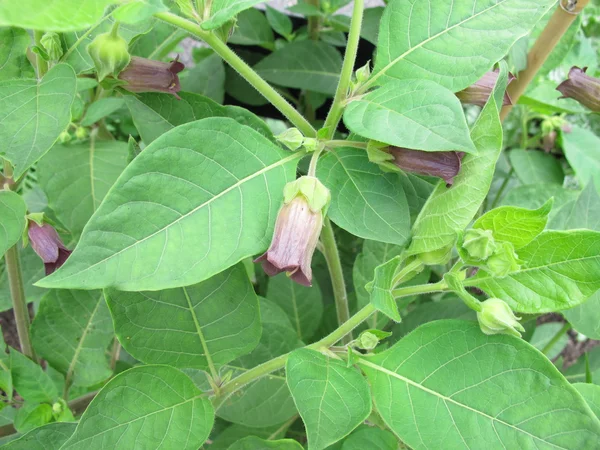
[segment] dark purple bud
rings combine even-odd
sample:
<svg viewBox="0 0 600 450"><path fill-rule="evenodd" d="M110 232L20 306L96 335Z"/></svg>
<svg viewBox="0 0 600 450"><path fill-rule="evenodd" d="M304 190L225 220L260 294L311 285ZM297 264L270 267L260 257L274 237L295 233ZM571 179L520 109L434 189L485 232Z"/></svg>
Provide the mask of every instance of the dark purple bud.
<svg viewBox="0 0 600 450"><path fill-rule="evenodd" d="M46 275L49 275L59 268L67 259L71 253L63 244L56 230L50 225L45 223L41 227L35 221L29 221L28 234L29 240L33 249L44 262Z"/></svg>
<svg viewBox="0 0 600 450"><path fill-rule="evenodd" d="M562 82L556 89L561 92L563 98L570 98L574 99L594 112L600 112L600 79L586 75L587 66L582 69L574 65L568 73L568 79Z"/></svg>
<svg viewBox="0 0 600 450"><path fill-rule="evenodd" d="M482 107L486 104L495 86L499 74L498 70L488 72L480 79L470 86L461 91L456 93L456 95L462 103L478 105ZM512 105L512 102L507 92L504 93L503 105ZM508 84L517 77L510 73L508 75Z"/></svg>
<svg viewBox="0 0 600 450"><path fill-rule="evenodd" d="M173 61L168 63L132 56L129 65L120 73L118 78L128 83L123 88L131 92L159 92L170 93L179 99L177 92L181 90L179 78L177 74L183 70L185 66L177 58Z"/></svg>
<svg viewBox="0 0 600 450"><path fill-rule="evenodd" d="M312 274L311 265L312 257L320 235L323 223L323 215L321 211L314 212L310 207L308 202L304 196L299 195L281 208L277 218L273 238L268 251L254 261L261 262L266 275L273 276L286 271L291 279L302 285L312 286Z"/></svg>
<svg viewBox="0 0 600 450"><path fill-rule="evenodd" d="M404 171L430 176L442 178L448 186L452 186L454 177L460 172L461 164L464 153L452 151L436 152L429 152L390 146L389 151L394 158L391 162Z"/></svg>

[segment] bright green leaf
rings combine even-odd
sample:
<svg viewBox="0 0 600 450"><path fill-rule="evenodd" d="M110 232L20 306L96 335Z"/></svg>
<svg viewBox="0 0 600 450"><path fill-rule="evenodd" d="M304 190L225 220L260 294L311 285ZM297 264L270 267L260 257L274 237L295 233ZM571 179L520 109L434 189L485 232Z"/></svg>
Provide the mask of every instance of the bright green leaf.
<svg viewBox="0 0 600 450"><path fill-rule="evenodd" d="M371 411L371 400L368 384L359 371L352 367L348 367L344 361L331 358L313 350L301 349L293 352L289 357L286 364L286 371L287 381L299 411L307 430L309 450L321 450L343 438L368 417Z"/></svg>
<svg viewBox="0 0 600 450"><path fill-rule="evenodd" d="M34 429L21 437L3 446L3 450L59 450L62 446L72 435L76 427L76 423L50 423L50 424Z"/></svg>
<svg viewBox="0 0 600 450"><path fill-rule="evenodd" d="M15 417L14 424L15 429L20 433L26 433L34 429L47 424L52 421L52 408L50 404L44 403L40 404L32 403L25 403L22 407L18 409Z"/></svg>
<svg viewBox="0 0 600 450"><path fill-rule="evenodd" d="M548 80L540 82L518 99L518 104L528 106L532 111L550 115L557 113L588 113L589 111L574 99L562 98L562 94L556 90L557 82Z"/></svg>
<svg viewBox="0 0 600 450"><path fill-rule="evenodd" d="M27 208L21 196L11 191L3 190L0 193L0 255L4 255L7 250L18 242L25 228L26 224L25 216L27 212Z"/></svg>
<svg viewBox="0 0 600 450"><path fill-rule="evenodd" d="M600 291L597 291L581 304L575 307L562 312L565 317L577 331L592 339L600 339Z"/></svg>
<svg viewBox="0 0 600 450"><path fill-rule="evenodd" d="M389 431L375 427L361 426L343 441L341 450L365 450L369 449L386 450L398 450L398 442L395 436Z"/></svg>
<svg viewBox="0 0 600 450"><path fill-rule="evenodd" d="M553 208L549 216L549 228L553 228L552 225L553 217L561 207L576 199L578 195L578 191L568 190L557 184L543 184L539 185L530 185L518 186L510 190L500 203L504 205L512 205L530 209L538 209L552 197L554 198Z"/></svg>
<svg viewBox="0 0 600 450"><path fill-rule="evenodd" d="M596 174L600 173L600 138L591 131L574 125L570 133L562 132L563 147L566 158L575 171L580 182L585 185Z"/></svg>
<svg viewBox="0 0 600 450"><path fill-rule="evenodd" d="M228 42L241 45L255 45L269 47L273 47L274 37L273 32L265 15L260 10L253 8L244 11L238 15L235 30Z"/></svg>
<svg viewBox="0 0 600 450"><path fill-rule="evenodd" d="M254 6L263 0L213 0L211 7L211 14L209 19L202 22L201 25L202 29L207 30L212 30L221 26L241 12Z"/></svg>
<svg viewBox="0 0 600 450"><path fill-rule="evenodd" d="M31 38L25 29L7 27L5 28L0 28L0 81L18 78L31 78L35 77L35 73L31 64L26 56L27 50L31 42Z"/></svg>
<svg viewBox="0 0 600 450"><path fill-rule="evenodd" d="M583 397L590 408L600 420L600 386L591 384L583 383L576 383L573 385L577 390Z"/></svg>
<svg viewBox="0 0 600 450"><path fill-rule="evenodd" d="M44 77L39 84L36 80L11 80L0 82L0 121L3 125L0 131L0 139L3 143L0 154L11 162L15 168L14 173L15 178L22 176L28 168L49 150L60 134L68 126L71 117L70 110L76 91L76 80L74 71L67 64L60 64L53 67Z"/></svg>
<svg viewBox="0 0 600 450"><path fill-rule="evenodd" d="M600 196L594 182L590 182L579 194L575 199L565 204L559 209L556 212L549 224L549 228L556 229L572 229L583 228L600 231Z"/></svg>
<svg viewBox="0 0 600 450"><path fill-rule="evenodd" d="M526 150L516 149L508 152L511 165L514 169L517 176L523 184L563 184L564 174L559 160L553 155L534 150Z"/></svg>
<svg viewBox="0 0 600 450"><path fill-rule="evenodd" d="M236 442L230 446L228 450L267 450L271 449L276 450L301 450L304 448L298 442L291 439L271 440L267 440L254 436L249 436Z"/></svg>
<svg viewBox="0 0 600 450"><path fill-rule="evenodd" d="M10 349L10 366L14 387L17 392L25 401L35 403L42 402L51 403L56 400L58 393L56 387L47 373L37 364L18 351Z"/></svg>
<svg viewBox="0 0 600 450"><path fill-rule="evenodd" d="M104 98L94 102L89 105L85 115L81 122L81 126L90 126L123 107L126 104L122 98L112 97Z"/></svg>
<svg viewBox="0 0 600 450"><path fill-rule="evenodd" d="M168 11L168 8L163 4L162 0L129 0L127 3L123 4L116 9L113 14L114 18L119 21L125 23L136 23L149 18L154 14L159 12Z"/></svg>
<svg viewBox="0 0 600 450"><path fill-rule="evenodd" d="M401 322L401 317L395 299L392 293L394 286L393 280L403 260L403 256L396 256L383 264L375 268L374 273L374 278L372 284L368 285L368 289L371 289L370 297L370 301L375 308L383 313L388 317L396 322Z"/></svg>
<svg viewBox="0 0 600 450"><path fill-rule="evenodd" d="M290 17L286 14L266 4L266 17L269 24L273 29L276 32L282 36L287 38L290 37L293 31L293 25Z"/></svg>

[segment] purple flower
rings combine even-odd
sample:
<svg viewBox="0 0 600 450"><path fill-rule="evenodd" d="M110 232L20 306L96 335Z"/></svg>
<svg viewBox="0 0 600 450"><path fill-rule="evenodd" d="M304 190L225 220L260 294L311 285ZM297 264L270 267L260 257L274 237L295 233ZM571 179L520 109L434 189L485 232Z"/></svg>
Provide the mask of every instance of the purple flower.
<svg viewBox="0 0 600 450"><path fill-rule="evenodd" d="M594 112L600 112L600 79L586 75L587 67L581 68L573 65L568 74L568 79L562 82L556 89L561 92L563 98L572 98L588 108Z"/></svg>
<svg viewBox="0 0 600 450"><path fill-rule="evenodd" d="M181 88L179 79L177 74L183 70L185 66L177 58L169 63L151 60L139 57L132 56L129 64L119 75L119 79L128 83L123 88L131 92L161 92L174 94L176 98L180 98L177 94Z"/></svg>
<svg viewBox="0 0 600 450"><path fill-rule="evenodd" d="M412 172L418 174L442 178L448 186L452 185L455 176L460 172L461 166L461 161L464 155L463 152L450 151L436 152L429 152L390 146L388 150L394 159L390 162L404 171Z"/></svg>
<svg viewBox="0 0 600 450"><path fill-rule="evenodd" d="M55 229L50 225L45 223L41 227L35 221L29 221L28 234L29 240L33 249L44 262L46 275L49 275L63 265L71 253L63 244Z"/></svg>
<svg viewBox="0 0 600 450"><path fill-rule="evenodd" d="M498 70L488 72L480 79L470 86L461 91L456 93L456 95L462 103L478 105L483 107L488 100L495 86L499 74ZM512 102L507 92L504 93L503 105L512 105ZM508 75L508 83L515 79L516 77L510 73Z"/></svg>

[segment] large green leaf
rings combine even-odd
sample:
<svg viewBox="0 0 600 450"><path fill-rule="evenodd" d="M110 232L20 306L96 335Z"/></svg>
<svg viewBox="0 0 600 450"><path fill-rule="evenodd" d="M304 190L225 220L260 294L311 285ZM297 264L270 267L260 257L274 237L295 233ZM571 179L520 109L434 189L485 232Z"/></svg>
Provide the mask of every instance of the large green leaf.
<svg viewBox="0 0 600 450"><path fill-rule="evenodd" d="M260 0L214 0L212 3L210 13L210 18L202 22L201 27L205 30L212 30L224 24L231 19L232 19L239 13L261 2Z"/></svg>
<svg viewBox="0 0 600 450"><path fill-rule="evenodd" d="M578 178L582 184L586 184L594 174L600 173L600 138L591 131L574 125L570 133L562 132L563 147L565 155L569 163L574 170Z"/></svg>
<svg viewBox="0 0 600 450"><path fill-rule="evenodd" d="M449 320L435 322L421 327L384 352L360 360L360 365L370 382L376 407L384 421L407 445L416 450L435 448L536 449L569 448L593 448L600 438L600 423L578 393L543 355L522 340L503 335L485 336L476 324Z"/></svg>
<svg viewBox="0 0 600 450"><path fill-rule="evenodd" d="M230 269L220 273L201 283L185 287L160 291L137 292L107 291L107 299L113 318L117 335L124 348L137 359L146 363L167 364L181 368L191 368L208 369L211 364L221 365L249 352L257 345L261 334L258 300L248 279L244 267L238 264Z"/></svg>
<svg viewBox="0 0 600 450"><path fill-rule="evenodd" d="M251 8L242 12L237 18L235 30L227 42L242 45L254 45L263 46L269 48L273 48L274 38L274 34L264 13L255 8Z"/></svg>
<svg viewBox="0 0 600 450"><path fill-rule="evenodd" d="M117 3L117 0L23 0L21 1L5 1L0 4L0 25L11 25L24 28L48 31L71 31L86 28L96 23L102 16L106 7L111 4Z"/></svg>
<svg viewBox="0 0 600 450"><path fill-rule="evenodd" d="M595 293L581 304L573 308L563 311L563 315L576 330L591 339L600 339L600 290Z"/></svg>
<svg viewBox="0 0 600 450"><path fill-rule="evenodd" d="M570 338L566 333L559 336L559 339L553 342L554 339L562 328L563 328L564 324L559 322L550 322L536 326L529 341L531 345L542 351L546 348L545 354L548 359L552 360L560 355L560 354L570 340ZM551 341L552 344L547 350L546 347Z"/></svg>
<svg viewBox="0 0 600 450"><path fill-rule="evenodd" d="M43 299L31 327L32 341L37 353L51 365L65 376L67 384L73 383L82 386L92 386L109 378L112 373L106 351L114 336L112 321L101 291L85 291L51 290Z"/></svg>
<svg viewBox="0 0 600 450"><path fill-rule="evenodd" d="M26 55L31 39L26 30L18 28L7 27L5 28L0 28L0 81L5 80L19 78L33 78L35 75L33 68Z"/></svg>
<svg viewBox="0 0 600 450"><path fill-rule="evenodd" d="M491 296L500 298L507 302L513 310L524 313L540 313L568 309L580 304L600 288L600 232L581 230L575 230L570 232L554 231L547 231L541 234L528 245L518 250L518 256L524 263L519 270L510 273L502 278L497 278L481 269L476 276L465 280L465 286L477 286Z"/></svg>
<svg viewBox="0 0 600 450"><path fill-rule="evenodd" d="M190 122L210 117L228 117L237 120L240 124L249 126L267 137L271 138L272 134L264 122L246 109L234 106L222 106L208 98L197 94L180 92L181 100L162 94L147 93L136 96L126 96L126 102L132 115L135 124L142 138L147 145L174 127Z"/></svg>
<svg viewBox="0 0 600 450"><path fill-rule="evenodd" d="M47 373L37 364L18 351L10 349L10 367L14 388L17 392L25 401L33 403L52 403L57 399L58 393L56 387Z"/></svg>
<svg viewBox="0 0 600 450"><path fill-rule="evenodd" d="M27 214L27 207L21 196L11 191L2 190L0 193L0 255L3 255L11 247L16 244L21 237L26 225L25 215Z"/></svg>
<svg viewBox="0 0 600 450"><path fill-rule="evenodd" d="M398 442L395 436L389 431L375 427L365 426L361 426L343 441L341 450L361 450L374 449L381 450L398 450Z"/></svg>
<svg viewBox="0 0 600 450"><path fill-rule="evenodd" d="M574 386L583 397L590 408L600 420L600 386L586 383L575 383Z"/></svg>
<svg viewBox="0 0 600 450"><path fill-rule="evenodd" d="M197 64L188 71L184 72L185 76L181 78L181 86L182 90L192 93L200 94L209 98L218 103L223 103L225 90L225 68L224 63L221 57L209 49L202 49L202 58Z"/></svg>
<svg viewBox="0 0 600 450"><path fill-rule="evenodd" d="M411 79L399 81L390 81L373 91L350 102L344 112L344 122L347 127L358 135L396 146L428 151L454 151L475 152L461 104L457 97L449 90L432 81Z"/></svg>
<svg viewBox="0 0 600 450"><path fill-rule="evenodd" d="M35 429L15 440L10 442L2 447L3 450L59 450L62 446L72 435L76 427L76 423L52 423Z"/></svg>
<svg viewBox="0 0 600 450"><path fill-rule="evenodd" d="M309 450L321 450L343 438L368 417L371 411L371 399L368 384L361 374L353 367L348 367L344 361L326 356L314 350L300 349L291 353L286 364L286 373L287 381L307 431Z"/></svg>
<svg viewBox="0 0 600 450"><path fill-rule="evenodd" d="M103 387L85 411L73 435L61 449L99 449L134 448L174 450L197 450L208 437L214 421L214 413L211 403L186 375L176 369L166 366L151 365L134 368L120 374Z"/></svg>
<svg viewBox="0 0 600 450"><path fill-rule="evenodd" d="M351 148L344 148L331 151L321 158L317 167L317 176L331 190L332 200L328 215L337 225L357 236L378 241L401 245L407 242L410 231L410 216L406 198L396 175L391 173L385 174L374 164L370 163L365 151Z"/></svg>
<svg viewBox="0 0 600 450"><path fill-rule="evenodd" d="M88 223L76 249L60 269L39 283L45 287L80 288L88 289L110 287L125 290L157 290L198 283L248 257L265 250L270 241L276 215L280 207L284 185L295 177L296 164L301 155L285 152L252 129L227 118L211 118L179 126L162 136L145 149L125 170Z"/></svg>
<svg viewBox="0 0 600 450"><path fill-rule="evenodd" d="M271 450L269 449L278 450L301 450L304 448L298 442L291 439L271 440L267 440L254 436L249 436L236 442L230 446L228 450Z"/></svg>
<svg viewBox="0 0 600 450"><path fill-rule="evenodd" d="M437 2L434 7L430 3L417 0L392 0L387 7L381 20L375 69L375 75L404 79L408 78L433 80L455 92L465 88L479 79L494 63L502 58L519 38L526 35L547 10L555 4L555 0L461 0Z"/></svg>
<svg viewBox="0 0 600 450"><path fill-rule="evenodd" d="M555 183L561 185L563 184L564 174L559 160L552 155L540 151L516 149L508 152L511 165L514 169L517 176L523 184L550 184Z"/></svg>
<svg viewBox="0 0 600 450"><path fill-rule="evenodd" d="M18 178L25 173L27 169L49 150L60 134L69 124L71 117L70 109L76 92L76 78L72 68L65 64L60 64L53 67L39 83L35 80L11 80L0 82L0 122L2 126L0 130L0 140L3 144L0 150L0 154L14 165L14 176Z"/></svg>
<svg viewBox="0 0 600 450"><path fill-rule="evenodd" d="M338 82L342 64L341 55L334 47L324 43L310 40L293 42L267 56L254 66L256 72L268 81L282 86L300 89L305 89L320 93L334 95Z"/></svg>
<svg viewBox="0 0 600 450"><path fill-rule="evenodd" d="M127 164L127 143L116 141L99 141L93 135L88 142L66 145L55 145L42 159L37 167L38 180L48 199L48 204L60 221L72 234L77 240L83 229ZM69 160L69 164L64 163Z"/></svg>

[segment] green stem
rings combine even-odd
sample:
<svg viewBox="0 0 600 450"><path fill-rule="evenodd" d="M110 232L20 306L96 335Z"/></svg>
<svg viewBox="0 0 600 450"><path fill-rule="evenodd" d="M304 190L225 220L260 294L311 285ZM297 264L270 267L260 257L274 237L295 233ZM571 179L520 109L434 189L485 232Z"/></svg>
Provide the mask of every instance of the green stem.
<svg viewBox="0 0 600 450"><path fill-rule="evenodd" d="M182 33L182 30L176 29L163 41L148 55L148 59L153 59L162 60L168 54L172 47L181 41L185 37L185 33Z"/></svg>
<svg viewBox="0 0 600 450"><path fill-rule="evenodd" d="M423 266L423 262L418 259L414 259L413 261L409 262L406 266L402 268L394 278L392 284L395 287L402 282L408 281L404 279L412 272L417 270Z"/></svg>
<svg viewBox="0 0 600 450"><path fill-rule="evenodd" d="M297 128L306 136L311 137L316 137L316 131L308 121L289 103L272 87L215 35L212 33L202 30L200 26L184 18L168 12L155 13L155 15L158 19L185 30L201 39L205 42L224 60L243 77L268 100Z"/></svg>
<svg viewBox="0 0 600 450"><path fill-rule="evenodd" d="M367 149L368 143L364 142L355 141L339 140L331 140L323 142L327 148L352 147L353 148Z"/></svg>
<svg viewBox="0 0 600 450"><path fill-rule="evenodd" d="M308 34L311 40L318 40L319 36L321 22L321 18L318 16L308 16ZM314 5L318 10L320 6L320 0L307 0L307 4Z"/></svg>
<svg viewBox="0 0 600 450"><path fill-rule="evenodd" d="M353 10L347 44L340 78L332 105L325 122L324 128L328 129L327 134L328 139L332 138L343 113L344 103L347 97L350 85L358 48L362 23L364 7L364 0L355 0Z"/></svg>
<svg viewBox="0 0 600 450"><path fill-rule="evenodd" d="M320 145L319 146L313 153L311 157L307 174L309 176L316 177L316 171L318 160L319 157L323 150L324 150L324 146Z"/></svg>
<svg viewBox="0 0 600 450"><path fill-rule="evenodd" d="M567 322L563 326L547 344L543 347L542 352L546 356L549 352L562 337L571 329L571 325Z"/></svg>
<svg viewBox="0 0 600 450"><path fill-rule="evenodd" d="M36 59L37 75L38 79L42 78L48 70L48 63L42 57L39 53L36 53ZM41 42L44 32L39 30L35 30L34 35L35 45L43 49Z"/></svg>
<svg viewBox="0 0 600 450"><path fill-rule="evenodd" d="M393 298L399 298L408 296L424 294L428 293L439 292L447 290L448 286L444 280L442 280L436 283L427 284L423 285L409 286L399 288L392 291Z"/></svg>
<svg viewBox="0 0 600 450"><path fill-rule="evenodd" d="M497 192L493 202L492 203L490 209L494 209L495 208L502 197L502 195L508 184L515 170L511 167L498 191Z"/></svg>
<svg viewBox="0 0 600 450"><path fill-rule="evenodd" d="M329 219L325 217L324 226L321 235L321 239L323 246L324 254L331 278L338 321L340 327L350 319L347 295L340 258L336 243L332 225ZM346 344L352 340L352 336L350 332L348 335L344 336L343 343Z"/></svg>

